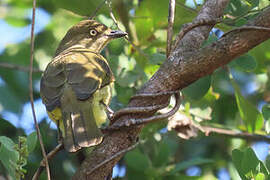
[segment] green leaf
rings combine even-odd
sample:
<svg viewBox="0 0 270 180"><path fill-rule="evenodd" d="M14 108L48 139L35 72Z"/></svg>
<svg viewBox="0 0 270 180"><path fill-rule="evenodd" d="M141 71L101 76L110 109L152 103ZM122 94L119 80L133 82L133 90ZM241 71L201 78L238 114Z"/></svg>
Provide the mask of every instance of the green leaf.
<svg viewBox="0 0 270 180"><path fill-rule="evenodd" d="M241 178L245 180L246 179L251 179L255 177L258 173L263 173L264 175L268 175L269 173L264 164L259 160L254 152L251 148L248 148L243 151L241 151L237 149L233 150L232 155L232 159L235 166Z"/></svg>
<svg viewBox="0 0 270 180"><path fill-rule="evenodd" d="M165 54L157 53L153 53L155 54L151 54L149 60L150 63L155 65L159 65L163 63L165 61L166 57L166 55Z"/></svg>
<svg viewBox="0 0 270 180"><path fill-rule="evenodd" d="M244 2L240 0L233 0L232 2L231 0L227 7L225 11L225 13L228 13L234 16L240 16L248 12L251 7L249 4L247 4Z"/></svg>
<svg viewBox="0 0 270 180"><path fill-rule="evenodd" d="M266 122L265 123L265 129L267 133L270 133L270 104L265 104L262 108L262 114Z"/></svg>
<svg viewBox="0 0 270 180"><path fill-rule="evenodd" d="M19 112L20 108L20 104L21 105L19 100L10 88L6 85L2 86L0 84L0 106L4 107L4 109L10 111L15 112ZM8 102L7 100L8 98Z"/></svg>
<svg viewBox="0 0 270 180"><path fill-rule="evenodd" d="M170 151L169 147L166 143L162 142L158 144L157 150L158 150L157 154L153 160L153 163L155 167L159 167L166 164L168 161L170 153Z"/></svg>
<svg viewBox="0 0 270 180"><path fill-rule="evenodd" d="M148 169L150 165L149 160L146 155L143 154L137 150L134 150L134 151L127 153L127 155L125 157L125 161L128 167L134 169L134 170L143 172L147 170Z"/></svg>
<svg viewBox="0 0 270 180"><path fill-rule="evenodd" d="M270 120L270 104L265 104L262 108L262 114L265 120Z"/></svg>
<svg viewBox="0 0 270 180"><path fill-rule="evenodd" d="M269 154L266 158L265 163L268 170L269 172L270 168L270 156Z"/></svg>
<svg viewBox="0 0 270 180"><path fill-rule="evenodd" d="M258 173L255 178L255 180L265 180L265 175L262 173Z"/></svg>
<svg viewBox="0 0 270 180"><path fill-rule="evenodd" d="M256 107L243 97L240 91L240 89L238 85L233 79L231 76L231 82L234 88L235 92L235 96L240 115L244 122L248 132L253 132L257 130L260 130L263 126L263 117Z"/></svg>
<svg viewBox="0 0 270 180"><path fill-rule="evenodd" d="M231 66L238 69L242 71L249 72L255 70L257 66L257 63L254 57L248 54L241 56L236 59L230 63Z"/></svg>
<svg viewBox="0 0 270 180"><path fill-rule="evenodd" d="M259 5L259 0L244 0L245 3L252 8L253 8Z"/></svg>
<svg viewBox="0 0 270 180"><path fill-rule="evenodd" d="M236 169L238 172L240 176L243 180L246 180L247 178L245 176L244 170L242 168L242 162L241 164L244 154L243 152L237 149L234 149L232 152L232 160Z"/></svg>
<svg viewBox="0 0 270 180"><path fill-rule="evenodd" d="M4 136L0 136L0 141L1 145L0 150L0 160L7 171L12 178L13 179L15 179L16 175L15 174L16 164L19 159L19 153L13 148L15 145L13 141L9 138Z"/></svg>
<svg viewBox="0 0 270 180"><path fill-rule="evenodd" d="M37 133L36 132L32 132L31 134L27 136L27 143L28 151L29 153L33 151L35 149L37 141Z"/></svg>
<svg viewBox="0 0 270 180"><path fill-rule="evenodd" d="M245 174L247 174L251 171L255 172L257 167L258 166L260 162L253 150L251 148L247 148L244 152L243 158L241 164L242 169L243 169Z"/></svg>
<svg viewBox="0 0 270 180"><path fill-rule="evenodd" d="M259 172L260 172L266 175L269 175L269 172L265 164L261 161L260 162L258 168Z"/></svg>
<svg viewBox="0 0 270 180"><path fill-rule="evenodd" d="M257 73L263 73L267 72L267 68L270 63L270 57L269 55L270 51L269 49L270 45L270 41L265 41L265 42L259 45L252 49L249 53L251 55L256 59L258 60L257 63L257 67L255 71Z"/></svg>
<svg viewBox="0 0 270 180"><path fill-rule="evenodd" d="M211 85L211 76L206 76L202 78L201 78L187 87L183 89L182 93L183 91L184 96L186 96L192 99L193 100L198 100L202 98L208 91Z"/></svg>

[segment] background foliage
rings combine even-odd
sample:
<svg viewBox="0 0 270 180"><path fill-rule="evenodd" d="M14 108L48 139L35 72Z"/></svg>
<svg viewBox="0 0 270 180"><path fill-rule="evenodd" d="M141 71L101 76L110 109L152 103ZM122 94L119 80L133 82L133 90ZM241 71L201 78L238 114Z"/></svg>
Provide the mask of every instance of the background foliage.
<svg viewBox="0 0 270 180"><path fill-rule="evenodd" d="M166 121L145 126L141 134L139 146L124 157L114 169L114 178L119 179L222 179L266 179L269 175L270 166L268 154L268 143L255 142L220 136L206 136L202 133L193 132L198 137L182 139L175 133L166 129ZM214 127L266 135L270 132L270 83L269 79L270 41L267 41L232 62L227 67L216 70L212 75L202 78L183 90L184 101L180 110L176 117L191 120L197 125ZM109 61L116 78L113 101L110 106L115 110L124 107L128 102L129 98L153 75L165 59L168 0L157 1L153 0L112 0L112 9L121 29L127 31L130 39L137 47L136 49L129 43L123 39L112 41L102 53ZM23 177L29 180L37 168L42 157L40 147L37 142L30 110L28 94L28 73L14 69L4 68L0 66L0 176L14 178ZM35 60L34 67L43 70L51 59L59 42L69 28L85 16L92 16L95 10L103 1L85 0L76 1L72 0L43 0L38 2L35 47ZM0 5L0 18L1 30L0 51L0 63L6 62L12 64L28 66L30 54L30 12L33 0L1 0ZM223 32L242 25L257 15L264 8L270 4L268 0L231 0L225 11L223 23L219 24L212 32L206 44L217 40ZM57 144L55 125L49 121L39 96L39 82L41 73L35 73L33 77L35 103L41 130L47 151L52 150ZM76 170L88 152L81 151L76 154L60 153L50 162L52 179L69 179ZM176 11L174 28L175 36L183 24L190 22L197 14L203 1L181 0L176 0ZM109 14L110 10L108 3L103 5L96 15L97 20L111 27L116 28ZM40 179L47 179L44 173Z"/></svg>

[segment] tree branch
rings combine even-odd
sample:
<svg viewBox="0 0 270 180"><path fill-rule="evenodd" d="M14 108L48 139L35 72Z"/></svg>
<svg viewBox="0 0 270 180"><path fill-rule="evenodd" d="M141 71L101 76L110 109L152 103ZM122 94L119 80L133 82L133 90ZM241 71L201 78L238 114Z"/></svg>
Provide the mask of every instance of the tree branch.
<svg viewBox="0 0 270 180"><path fill-rule="evenodd" d="M257 134L253 134L245 132L238 131L226 129L213 127L209 126L200 126L200 130L204 130L203 131L207 137L208 136L212 134L225 136L235 138L239 138L247 140L256 141L264 141L270 143L270 136L261 135Z"/></svg>
<svg viewBox="0 0 270 180"><path fill-rule="evenodd" d="M17 70L27 72L31 71L30 70L30 68L25 66L21 66L16 64L13 64L5 62L0 62L0 68L7 68L13 70ZM33 68L32 71L34 73L42 73L43 71L39 69L35 68Z"/></svg>
<svg viewBox="0 0 270 180"><path fill-rule="evenodd" d="M171 51L172 44L173 32L174 17L175 15L175 0L169 0L169 12L168 19L167 36L167 42L166 57L168 57Z"/></svg>
<svg viewBox="0 0 270 180"><path fill-rule="evenodd" d="M196 66L196 69L190 68L195 65L190 66L187 71L184 67L188 66L189 62L194 60L191 57L195 58L197 56L193 56L192 51L196 52L204 40L207 39L209 33L213 26L208 25L195 28L189 32L176 44L175 48L171 53L168 59L159 70L143 87L137 94L145 94L150 93L152 94L160 92L173 91L183 88L203 76L209 74L208 72L197 70L200 68L206 69L209 67L199 67L209 61L207 55L200 59L200 66ZM96 147L94 151L86 159L73 177L73 179L87 179L96 180L105 179L110 173L113 167L122 156L116 158L97 169L89 176L87 176L87 172L92 172L96 164L100 164L122 150L127 148L136 142L137 137L141 130L142 126L134 127L129 129L125 128L121 131L113 132L105 137L102 144ZM229 0L212 0L206 2L199 13L197 17L194 21L198 21L201 19L216 19L221 17L226 6ZM161 98L152 98L132 99L128 105L128 107L140 107L151 106L167 103L169 96L165 96ZM133 119L152 116L154 112L141 115L137 115L135 114L122 116L117 121L121 122L129 119ZM187 75L192 76L198 73L194 78L187 78ZM210 59L210 61L221 61L218 59ZM253 47L246 47L246 50ZM184 74L185 78L182 77Z"/></svg>

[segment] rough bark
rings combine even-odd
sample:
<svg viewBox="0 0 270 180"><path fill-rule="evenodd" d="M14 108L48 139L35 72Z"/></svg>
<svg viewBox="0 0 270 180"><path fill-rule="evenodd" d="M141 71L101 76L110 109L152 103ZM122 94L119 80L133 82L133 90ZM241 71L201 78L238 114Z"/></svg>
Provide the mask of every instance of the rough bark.
<svg viewBox="0 0 270 180"><path fill-rule="evenodd" d="M202 42L207 39L209 33L212 28L213 27L208 25L195 28L186 34L183 39L178 42L169 57L156 73L142 88L138 93L152 93L179 90L189 85L202 77L210 74L216 69L230 62L236 57L241 55L247 52L256 46L270 38L270 32L259 30L245 29L233 31L221 38L217 41L205 47L200 49ZM106 164L89 174L94 167L112 156L116 153L128 147L135 142L141 130L142 126L139 127L123 128L123 130L114 132L105 137L103 143L97 147L95 149L86 159L73 177L73 179L78 179L104 180L111 172L113 167L121 157L115 159ZM214 19L219 18L223 15L223 11L229 0L208 0L204 5L198 15L194 20L195 21L202 19ZM130 107L140 107L158 104L161 104L167 101L169 97L158 98L132 99L128 105ZM266 8L261 14L247 24L247 26L258 26L270 28L270 8ZM116 123L127 120L131 118L137 118L138 115L127 115L119 118ZM145 114L144 117L153 115L151 114Z"/></svg>

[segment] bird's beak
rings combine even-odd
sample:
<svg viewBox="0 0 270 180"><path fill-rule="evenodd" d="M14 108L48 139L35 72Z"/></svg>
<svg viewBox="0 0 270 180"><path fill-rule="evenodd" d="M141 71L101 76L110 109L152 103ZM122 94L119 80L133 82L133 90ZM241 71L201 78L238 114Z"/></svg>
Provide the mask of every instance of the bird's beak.
<svg viewBox="0 0 270 180"><path fill-rule="evenodd" d="M111 31L107 36L111 38L119 38L123 37L127 35L127 33L119 30L111 30Z"/></svg>

